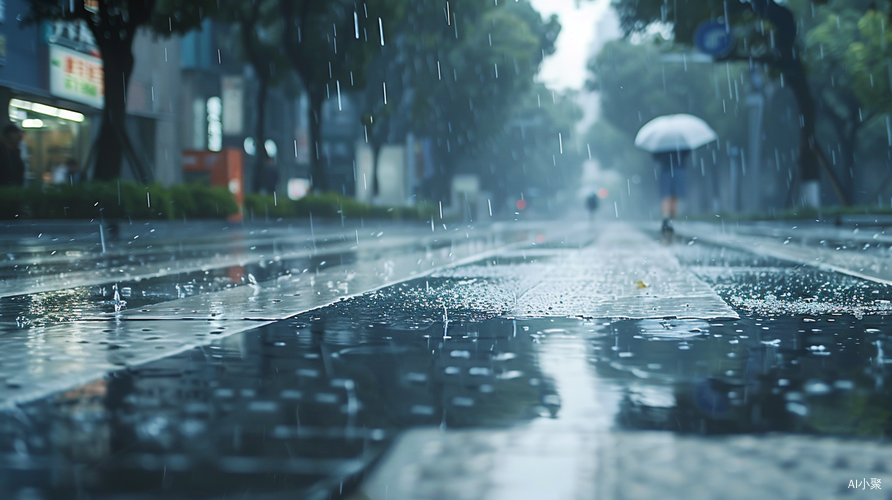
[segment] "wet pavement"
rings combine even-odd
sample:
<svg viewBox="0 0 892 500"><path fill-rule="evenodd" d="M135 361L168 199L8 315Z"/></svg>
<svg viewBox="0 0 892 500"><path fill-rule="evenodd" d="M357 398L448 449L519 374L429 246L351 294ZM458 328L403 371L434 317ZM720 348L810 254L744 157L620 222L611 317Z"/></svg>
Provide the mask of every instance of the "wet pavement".
<svg viewBox="0 0 892 500"><path fill-rule="evenodd" d="M661 244L647 225L518 223L492 227L400 227L374 231L332 227L324 241L296 230L251 235L236 267L223 244L213 256L189 249L200 270L98 283L8 296L0 305L1 346L0 497L20 499L65 498L348 498L352 499L699 498L884 498L878 484L892 469L892 449L884 438L892 429L892 402L887 387L890 288L880 276L869 279L789 257L821 249L843 229L828 230L827 239L801 238L778 244L792 249L785 259L770 247L744 248L742 241L776 241L783 227L751 228L744 238L719 225L679 225L679 237L670 245ZM840 262L884 266L885 252L853 241L836 251ZM156 254L143 246L152 260L170 252L174 241ZM85 267L103 260L101 252L81 261ZM76 260L53 264L77 268ZM3 282L13 291L15 277Z"/></svg>

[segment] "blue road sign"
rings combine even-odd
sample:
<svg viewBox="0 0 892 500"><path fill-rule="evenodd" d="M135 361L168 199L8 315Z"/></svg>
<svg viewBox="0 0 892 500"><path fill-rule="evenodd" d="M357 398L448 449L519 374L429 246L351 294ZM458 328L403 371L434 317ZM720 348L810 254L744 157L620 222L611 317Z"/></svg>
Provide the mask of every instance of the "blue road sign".
<svg viewBox="0 0 892 500"><path fill-rule="evenodd" d="M731 50L734 40L732 33L725 24L717 21L710 20L702 23L697 27L694 36L694 41L697 48L703 52L714 57L720 57L726 55Z"/></svg>

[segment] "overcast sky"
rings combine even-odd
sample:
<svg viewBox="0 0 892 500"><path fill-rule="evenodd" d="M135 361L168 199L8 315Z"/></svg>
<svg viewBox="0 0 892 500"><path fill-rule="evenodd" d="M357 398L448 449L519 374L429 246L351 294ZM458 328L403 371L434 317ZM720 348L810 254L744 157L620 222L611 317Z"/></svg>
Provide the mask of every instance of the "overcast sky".
<svg viewBox="0 0 892 500"><path fill-rule="evenodd" d="M581 89L586 79L586 62L590 45L595 39L597 25L609 8L610 0L530 0L531 4L546 18L552 14L557 14L562 27L556 46L557 51L543 62L539 75L539 80L556 91L569 88Z"/></svg>

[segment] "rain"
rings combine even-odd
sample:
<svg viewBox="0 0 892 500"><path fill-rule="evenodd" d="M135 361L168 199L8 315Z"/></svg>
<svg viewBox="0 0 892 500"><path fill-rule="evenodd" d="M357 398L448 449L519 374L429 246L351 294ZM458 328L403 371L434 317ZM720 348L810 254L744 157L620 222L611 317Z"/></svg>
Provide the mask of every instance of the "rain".
<svg viewBox="0 0 892 500"><path fill-rule="evenodd" d="M15 500L90 499L553 499L828 498L881 494L892 461L889 372L892 288L892 43L890 2L832 2L605 0L199 0L188 2L109 0L0 0L0 100L7 108L0 130L0 498Z"/></svg>

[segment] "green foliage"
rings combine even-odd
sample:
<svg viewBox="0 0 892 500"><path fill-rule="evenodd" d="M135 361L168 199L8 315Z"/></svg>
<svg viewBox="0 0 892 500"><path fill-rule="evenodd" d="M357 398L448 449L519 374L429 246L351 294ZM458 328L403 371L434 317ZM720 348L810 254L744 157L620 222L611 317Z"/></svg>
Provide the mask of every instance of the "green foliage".
<svg viewBox="0 0 892 500"><path fill-rule="evenodd" d="M522 193L549 196L574 183L581 173L580 168L587 154L575 134L575 126L582 116L582 111L576 101L576 94L572 92L555 93L541 85L537 85L527 91L517 95L507 122L500 130L487 137L484 143L462 155L464 162L457 170L463 173L474 173L479 174L483 188L491 193L494 207L505 206L505 198L516 199Z"/></svg>
<svg viewBox="0 0 892 500"><path fill-rule="evenodd" d="M408 131L433 140L437 175L430 188L433 197L442 197L445 193L433 191L448 185L447 178L457 170L471 171L493 179L499 185L485 184L483 189L500 189L505 185L504 173L520 170L522 161L515 161L520 149L511 145L521 130L511 125L531 107L536 107L536 93L540 93L542 102L552 102L550 92L534 88L533 82L543 56L554 52L554 43L560 28L556 18L545 19L525 0L517 2L476 2L453 4L448 22L444 17L444 3L432 0L422 0L407 4L405 16L394 28L394 43L384 47L369 67L363 121L372 144L383 144L404 136ZM383 101L382 88L385 83L388 91L387 103ZM554 151L558 150L558 132L554 131ZM550 134L551 130L541 130L534 133Z"/></svg>
<svg viewBox="0 0 892 500"><path fill-rule="evenodd" d="M715 215L705 215L701 217L690 217L695 220L703 220L715 222L722 218L725 222L734 221L775 220L814 220L839 216L856 215L892 215L892 208L886 206L864 205L839 206L817 208L805 207L796 207L769 213L760 212L740 213L727 213L719 214L719 218Z"/></svg>
<svg viewBox="0 0 892 500"><path fill-rule="evenodd" d="M239 210L236 201L228 189L221 187L211 187L198 184L181 184L170 187L170 199L173 212L173 218L178 219L185 218L217 218L237 214Z"/></svg>
<svg viewBox="0 0 892 500"><path fill-rule="evenodd" d="M156 184L146 186L127 181L115 182L98 182L70 185L37 185L26 187L0 187L0 219L90 219L107 218L154 219L221 218L238 213L238 207L232 195L226 188L195 185L179 185L169 188Z"/></svg>
<svg viewBox="0 0 892 500"><path fill-rule="evenodd" d="M642 33L650 26L656 24L668 24L673 31L674 40L678 43L687 44L693 44L694 31L701 22L722 17L725 12L725 4L720 0L690 0L679 2L666 2L662 0L613 0L611 4L615 10L619 18L621 28L627 36L633 33Z"/></svg>
<svg viewBox="0 0 892 500"><path fill-rule="evenodd" d="M650 155L634 147L634 136L620 130L606 120L602 119L592 125L585 137L585 143L592 153L592 157L596 160L602 168L611 169L622 172L628 175L634 172L641 173L648 167L652 166L652 160Z"/></svg>
<svg viewBox="0 0 892 500"><path fill-rule="evenodd" d="M858 39L852 42L846 51L847 69L851 79L852 90L861 102L870 108L883 112L892 112L892 97L890 75L891 68L890 61L892 54L892 32L885 26L889 19L884 15L875 11L868 11L857 23L857 29Z"/></svg>
<svg viewBox="0 0 892 500"><path fill-rule="evenodd" d="M439 209L431 204L421 204L411 207L376 206L359 202L351 198L345 197L332 192L326 193L309 195L297 200L258 194L246 194L244 212L246 219L268 218L272 219L285 218L302 218L311 216L321 218L338 219L343 218L354 219L429 220Z"/></svg>
<svg viewBox="0 0 892 500"><path fill-rule="evenodd" d="M277 0L283 29L281 49L298 75L308 96L309 104L309 138L311 145L320 142L323 115L322 108L324 101L336 92L353 92L365 88L368 62L389 43L394 43L391 37L392 29L401 17L405 3L400 0L365 0L361 5L351 0L330 0L323 2L312 0ZM327 178L322 165L314 155L310 155L310 169L315 191L326 191Z"/></svg>

